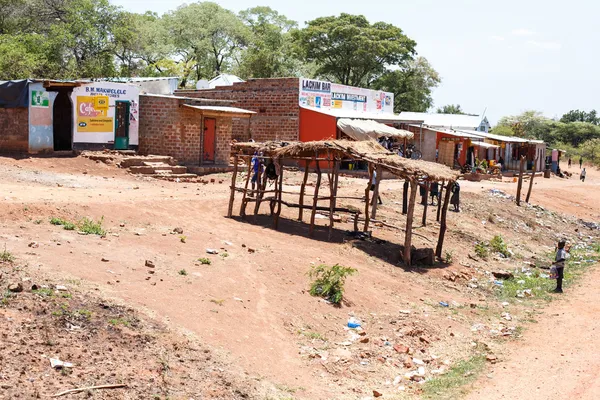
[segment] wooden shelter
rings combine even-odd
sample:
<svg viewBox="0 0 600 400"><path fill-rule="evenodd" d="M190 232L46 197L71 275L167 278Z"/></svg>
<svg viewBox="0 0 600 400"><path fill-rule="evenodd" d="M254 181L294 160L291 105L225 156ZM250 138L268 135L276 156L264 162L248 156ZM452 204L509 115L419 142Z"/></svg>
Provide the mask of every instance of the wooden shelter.
<svg viewBox="0 0 600 400"><path fill-rule="evenodd" d="M303 220L303 211L308 208L311 212L309 233L313 235L315 227L315 217L317 211L329 212L329 239L333 231L335 212L345 212L354 215L354 228L358 231L358 221L361 211L357 209L338 207L337 200L341 198L337 194L340 161L350 159L367 162L369 172L369 180L365 189L364 232L368 230L370 221L375 218L379 185L384 170L408 182L404 187L410 186L410 196L403 196L408 202L406 209L407 219L405 231L404 251L401 256L406 265L411 265L411 253L412 231L417 190L419 183L428 187L431 182L445 182L446 192L442 208L439 237L435 255L441 259L442 248L446 227L446 217L451 188L458 176L456 172L441 164L404 158L389 151L374 141L354 141L332 140L331 141L297 142L235 143L232 147L234 162L234 171L232 177L228 216L232 217L236 191L242 193L241 216L245 216L248 203L255 202L254 215L258 214L261 202L269 202L275 228L277 228L282 205L299 209L299 221ZM298 196L298 203L293 203L282 200L283 186L284 164L294 161L304 165L304 176L299 192L285 192L285 194ZM258 174L256 196L251 198L252 191L249 187L253 156L274 164L276 174L270 173L276 182L272 190L267 190L267 178L269 166ZM311 201L306 204L306 189L309 172L312 168L317 175L317 179ZM241 160L245 161L249 172L242 187L236 187L238 164ZM326 196L319 195L325 165L330 194ZM371 185L374 185L373 192L374 201L370 204ZM422 219L425 220L426 208Z"/></svg>

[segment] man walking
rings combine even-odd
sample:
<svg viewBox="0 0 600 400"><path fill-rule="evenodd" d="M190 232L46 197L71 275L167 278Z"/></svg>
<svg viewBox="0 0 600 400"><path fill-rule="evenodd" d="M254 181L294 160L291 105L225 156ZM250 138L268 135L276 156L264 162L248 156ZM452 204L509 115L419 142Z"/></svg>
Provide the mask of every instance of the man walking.
<svg viewBox="0 0 600 400"><path fill-rule="evenodd" d="M580 155L579 163L580 167L580 169L582 169L583 159Z"/></svg>

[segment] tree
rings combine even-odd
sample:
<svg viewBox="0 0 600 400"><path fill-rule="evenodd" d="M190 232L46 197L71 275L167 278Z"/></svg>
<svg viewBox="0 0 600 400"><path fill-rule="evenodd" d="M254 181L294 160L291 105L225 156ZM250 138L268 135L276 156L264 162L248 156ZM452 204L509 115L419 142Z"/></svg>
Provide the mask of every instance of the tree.
<svg viewBox="0 0 600 400"><path fill-rule="evenodd" d="M513 130L510 126L502 125L498 125L492 129L490 133L497 135L506 136L515 136L515 132Z"/></svg>
<svg viewBox="0 0 600 400"><path fill-rule="evenodd" d="M600 157L600 138L596 138L586 141L581 147L581 155L585 158L591 160L595 165Z"/></svg>
<svg viewBox="0 0 600 400"><path fill-rule="evenodd" d="M551 120L543 116L541 112L535 111L526 111L519 115L502 117L497 124L499 126L509 126L514 132L515 136L534 139L545 135L548 133L549 123Z"/></svg>
<svg viewBox="0 0 600 400"><path fill-rule="evenodd" d="M560 122L566 123L575 122L583 122L590 123L596 125L600 125L600 118L598 118L596 110L591 110L589 113L584 111L576 110L572 110L565 114L564 114L560 120Z"/></svg>
<svg viewBox="0 0 600 400"><path fill-rule="evenodd" d="M440 108L437 108L436 112L438 113L445 114L459 114L463 115L465 114L461 108L462 107L458 104L454 105L455 104L449 104L451 105L446 105Z"/></svg>
<svg viewBox="0 0 600 400"><path fill-rule="evenodd" d="M402 111L425 112L432 106L433 100L431 96L432 90L440 84L441 80L438 74L424 57L417 57L416 59L405 62L401 68L391 71L385 72L378 80L373 83L373 88L394 93L394 111L398 113Z"/></svg>
<svg viewBox="0 0 600 400"><path fill-rule="evenodd" d="M221 7L217 3L207 2L202 2L181 6L164 16L169 35L172 39L177 57L184 67L184 74L181 85L185 86L189 78L197 80L204 78L209 78L229 70L239 59L239 55L248 42L249 36L249 30L234 13Z"/></svg>
<svg viewBox="0 0 600 400"><path fill-rule="evenodd" d="M264 78L288 76L296 75L299 63L292 50L290 30L295 28L297 24L270 8L261 6L242 11L239 15L242 20L251 31L251 35L247 48L242 52L236 72L241 76L247 78Z"/></svg>
<svg viewBox="0 0 600 400"><path fill-rule="evenodd" d="M363 15L352 15L343 13L338 17L322 17L308 22L307 26L301 30L294 31L294 41L303 59L308 62L313 62L318 66L317 75L325 79L347 85L368 87L385 73L388 67L401 65L411 59L415 53L416 43L405 35L401 29L390 24L382 22L371 24Z"/></svg>
<svg viewBox="0 0 600 400"><path fill-rule="evenodd" d="M0 35L0 80L11 80L36 77L41 72L46 60L44 54L35 50L43 48L42 38L34 35L25 34L19 35Z"/></svg>

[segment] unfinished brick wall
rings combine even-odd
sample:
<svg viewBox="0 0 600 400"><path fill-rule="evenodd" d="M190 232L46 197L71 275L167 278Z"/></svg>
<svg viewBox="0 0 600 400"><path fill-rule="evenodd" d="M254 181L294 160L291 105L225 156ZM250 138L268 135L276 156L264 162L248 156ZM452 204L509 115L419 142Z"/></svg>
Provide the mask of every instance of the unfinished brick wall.
<svg viewBox="0 0 600 400"><path fill-rule="evenodd" d="M0 108L0 151L5 152L28 152L29 148L29 136L28 107L19 107L17 108Z"/></svg>
<svg viewBox="0 0 600 400"><path fill-rule="evenodd" d="M203 117L200 111L183 106L185 99L140 95L139 118L139 154L167 155L175 158L182 164L197 165L201 164L202 138L203 127L202 123ZM216 117L216 141L215 164L229 164L230 145L232 134L232 118L226 117Z"/></svg>
<svg viewBox="0 0 600 400"><path fill-rule="evenodd" d="M176 95L199 98L236 101L233 106L256 112L249 121L242 119L232 121L233 138L239 141L246 141L251 138L257 141L280 140L286 140L290 141L299 139L299 78L270 78L268 79L252 79L245 82L236 83L231 86L218 87L214 89L196 90L185 90L177 91Z"/></svg>

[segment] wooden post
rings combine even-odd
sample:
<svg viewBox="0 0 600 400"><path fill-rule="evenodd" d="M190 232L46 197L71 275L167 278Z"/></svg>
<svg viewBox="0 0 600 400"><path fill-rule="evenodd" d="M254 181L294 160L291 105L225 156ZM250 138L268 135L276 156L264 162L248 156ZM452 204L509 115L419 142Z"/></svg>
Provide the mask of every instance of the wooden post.
<svg viewBox="0 0 600 400"><path fill-rule="evenodd" d="M405 265L410 266L411 264L412 228L416 198L417 190L417 184L416 180L411 179L410 184L411 189L410 198L408 206L406 226L405 238L403 260Z"/></svg>
<svg viewBox="0 0 600 400"><path fill-rule="evenodd" d="M408 194L409 184L408 180L405 180L403 187L403 195L402 210L402 214L405 215L407 214L408 200Z"/></svg>
<svg viewBox="0 0 600 400"><path fill-rule="evenodd" d="M376 174L376 180L374 189L373 193L372 204L371 215L370 219L376 219L376 215L378 203L379 195L379 185L382 178L381 176L382 174L382 169L380 166L376 165L374 170Z"/></svg>
<svg viewBox="0 0 600 400"><path fill-rule="evenodd" d="M422 226L426 226L427 224L426 220L427 216L428 204L428 200L430 187L430 183L427 181L424 182L425 188L425 202L423 211L422 222Z"/></svg>
<svg viewBox="0 0 600 400"><path fill-rule="evenodd" d="M443 204L441 216L440 229L438 241L436 249L436 255L440 260L442 257L442 252L444 239L447 226L446 220L447 216L447 211L450 200L451 193L451 189L455 181L449 181L446 190L446 195L445 193Z"/></svg>
<svg viewBox="0 0 600 400"><path fill-rule="evenodd" d="M305 165L305 171L303 181L301 187L299 199L299 213L298 220L301 221L303 220L303 214L304 198L305 190L309 174L309 168L310 162L306 160Z"/></svg>
<svg viewBox="0 0 600 400"><path fill-rule="evenodd" d="M536 169L538 161L538 158L536 158L533 166L532 173L529 185L528 192L526 198L526 203L529 203L530 198L532 190L534 178L535 177Z"/></svg>
<svg viewBox="0 0 600 400"><path fill-rule="evenodd" d="M516 203L519 207L520 205L522 184L524 169L525 160L525 156L521 156L520 163L520 167L519 174L517 192L516 199Z"/></svg>
<svg viewBox="0 0 600 400"><path fill-rule="evenodd" d="M369 231L368 230L370 218L369 220L370 191L370 188L372 183L373 175L373 166L370 162L368 165L369 174L369 178L366 189L365 190L365 222L363 230L365 232Z"/></svg>
<svg viewBox="0 0 600 400"><path fill-rule="evenodd" d="M330 182L330 196L331 194L330 201L330 223L328 237L329 242L332 237L334 225L334 215L336 204L337 191L339 170L339 161L334 160L334 164L333 168L332 177L333 182Z"/></svg>
<svg viewBox="0 0 600 400"><path fill-rule="evenodd" d="M436 221L439 222L440 222L441 211L442 207L442 198L444 185L444 181L443 180L440 186L439 184L438 197L438 203L437 216Z"/></svg>
<svg viewBox="0 0 600 400"><path fill-rule="evenodd" d="M315 222L316 210L318 203L318 195L321 182L321 177L322 173L318 162L315 158L317 177L314 194L313 201L313 205L311 215L309 231L309 234L311 237L314 236Z"/></svg>
<svg viewBox="0 0 600 400"><path fill-rule="evenodd" d="M234 202L235 196L236 185L236 181L238 169L238 156L236 153L234 156L234 169L232 174L231 189L230 199L228 209L228 217L231 218L232 216Z"/></svg>
<svg viewBox="0 0 600 400"><path fill-rule="evenodd" d="M280 172L278 178L278 189L276 193L277 209L275 214L274 225L275 229L278 229L279 215L280 217L282 203L283 181L284 166L281 157L280 159L279 157L278 162L280 166Z"/></svg>
<svg viewBox="0 0 600 400"><path fill-rule="evenodd" d="M247 175L245 183L245 186L243 194L242 201L240 208L240 215L245 217L246 213L245 212L247 203L246 202L247 193L251 174L252 174L251 167L252 157L248 157L247 170Z"/></svg>

